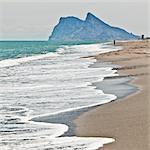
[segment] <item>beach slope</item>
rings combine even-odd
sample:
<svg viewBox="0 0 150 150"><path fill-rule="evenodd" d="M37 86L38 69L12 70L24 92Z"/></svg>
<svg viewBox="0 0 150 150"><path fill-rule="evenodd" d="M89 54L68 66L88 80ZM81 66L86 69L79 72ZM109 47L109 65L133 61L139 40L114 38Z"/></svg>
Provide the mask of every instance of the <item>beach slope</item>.
<svg viewBox="0 0 150 150"><path fill-rule="evenodd" d="M85 113L78 117L74 122L76 126L76 136L97 137L110 137L116 140L114 143L106 145L105 147L101 148L101 150L148 150L150 141L149 140L149 128L150 124L149 117L149 105L150 107L149 99L149 95L150 89L149 85L150 55L149 41L145 40L139 41L118 42L117 45L123 47L123 49L116 52L111 52L104 54L102 54L95 56L98 62L99 61L111 62L120 66L122 66L117 68L113 68L118 70L120 77L131 77L135 78L129 83L137 87L138 91L135 93L107 104L100 106L95 109Z"/></svg>

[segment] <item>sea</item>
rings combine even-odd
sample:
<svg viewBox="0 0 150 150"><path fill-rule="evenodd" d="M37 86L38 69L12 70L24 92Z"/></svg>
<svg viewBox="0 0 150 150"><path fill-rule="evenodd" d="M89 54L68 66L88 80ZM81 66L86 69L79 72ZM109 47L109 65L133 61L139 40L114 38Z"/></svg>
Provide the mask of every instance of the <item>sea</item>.
<svg viewBox="0 0 150 150"><path fill-rule="evenodd" d="M32 119L40 116L53 115L80 109L94 106L106 103L116 99L116 95L105 93L91 84L94 82L101 82L105 77L112 76L117 76L116 70L112 70L112 67L103 65L100 67L89 67L97 61L92 57L87 57L102 53L118 50L119 49L106 43L93 43L59 44L46 41L33 41L28 42L14 41L4 41L0 43L0 150L94 150L100 147L103 147L103 144L114 142L114 139L110 138L92 137L62 136L66 131L67 133L69 127L65 124L56 123L36 122Z"/></svg>

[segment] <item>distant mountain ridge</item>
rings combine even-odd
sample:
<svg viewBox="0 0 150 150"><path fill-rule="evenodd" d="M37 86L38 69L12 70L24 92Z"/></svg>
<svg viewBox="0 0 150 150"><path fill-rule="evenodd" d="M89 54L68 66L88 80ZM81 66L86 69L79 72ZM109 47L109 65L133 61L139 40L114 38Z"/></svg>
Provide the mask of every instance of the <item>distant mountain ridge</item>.
<svg viewBox="0 0 150 150"><path fill-rule="evenodd" d="M53 31L49 38L49 40L54 41L64 42L73 41L95 41L114 40L125 40L136 39L140 37L130 33L129 33L123 29L116 27L111 26L107 24L92 14L90 13L88 13L85 20L82 20L78 18L72 16L70 17L61 17L58 24L54 27Z"/></svg>

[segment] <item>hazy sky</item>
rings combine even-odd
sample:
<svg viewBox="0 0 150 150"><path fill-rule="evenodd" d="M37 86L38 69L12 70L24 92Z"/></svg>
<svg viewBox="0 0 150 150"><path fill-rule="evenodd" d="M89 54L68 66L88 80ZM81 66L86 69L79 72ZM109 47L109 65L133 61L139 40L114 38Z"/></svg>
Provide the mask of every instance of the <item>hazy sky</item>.
<svg viewBox="0 0 150 150"><path fill-rule="evenodd" d="M145 34L146 36L150 35L150 31L148 31L148 25L150 25L150 19L149 21L148 16L150 17L148 9L149 5L148 4L148 0L89 0L83 0L82 2L78 0L19 0L0 0L0 40L47 40L53 28L58 22L59 18L62 16L75 16L80 18L85 19L87 12L91 12L101 19L107 23L114 26L121 27L132 33L140 35Z"/></svg>

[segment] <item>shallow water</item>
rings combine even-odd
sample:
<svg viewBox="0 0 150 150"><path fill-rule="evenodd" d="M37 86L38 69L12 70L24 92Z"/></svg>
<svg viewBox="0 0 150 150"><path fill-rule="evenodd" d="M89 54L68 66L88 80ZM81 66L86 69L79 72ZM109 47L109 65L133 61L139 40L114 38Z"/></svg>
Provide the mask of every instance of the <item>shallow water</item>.
<svg viewBox="0 0 150 150"><path fill-rule="evenodd" d="M112 139L106 138L93 138L65 137L58 137L68 130L68 126L63 124L54 124L29 121L31 119L38 116L42 116L64 112L66 111L78 109L105 103L109 102L117 98L116 96L111 94L104 94L102 90L97 89L93 86L89 86L93 82L102 81L104 77L111 76L116 76L115 71L111 67L107 66L96 68L89 68L89 65L93 64L96 60L87 58L80 58L82 57L110 51L117 50L114 47L103 44L92 44L88 45L60 46L56 51L43 54L31 55L27 57L17 58L11 58L0 61L0 147L4 150L15 149L41 149L39 150L48 149L62 149L66 150L79 149L84 149L93 150L99 147L103 146L103 144L115 141Z"/></svg>

